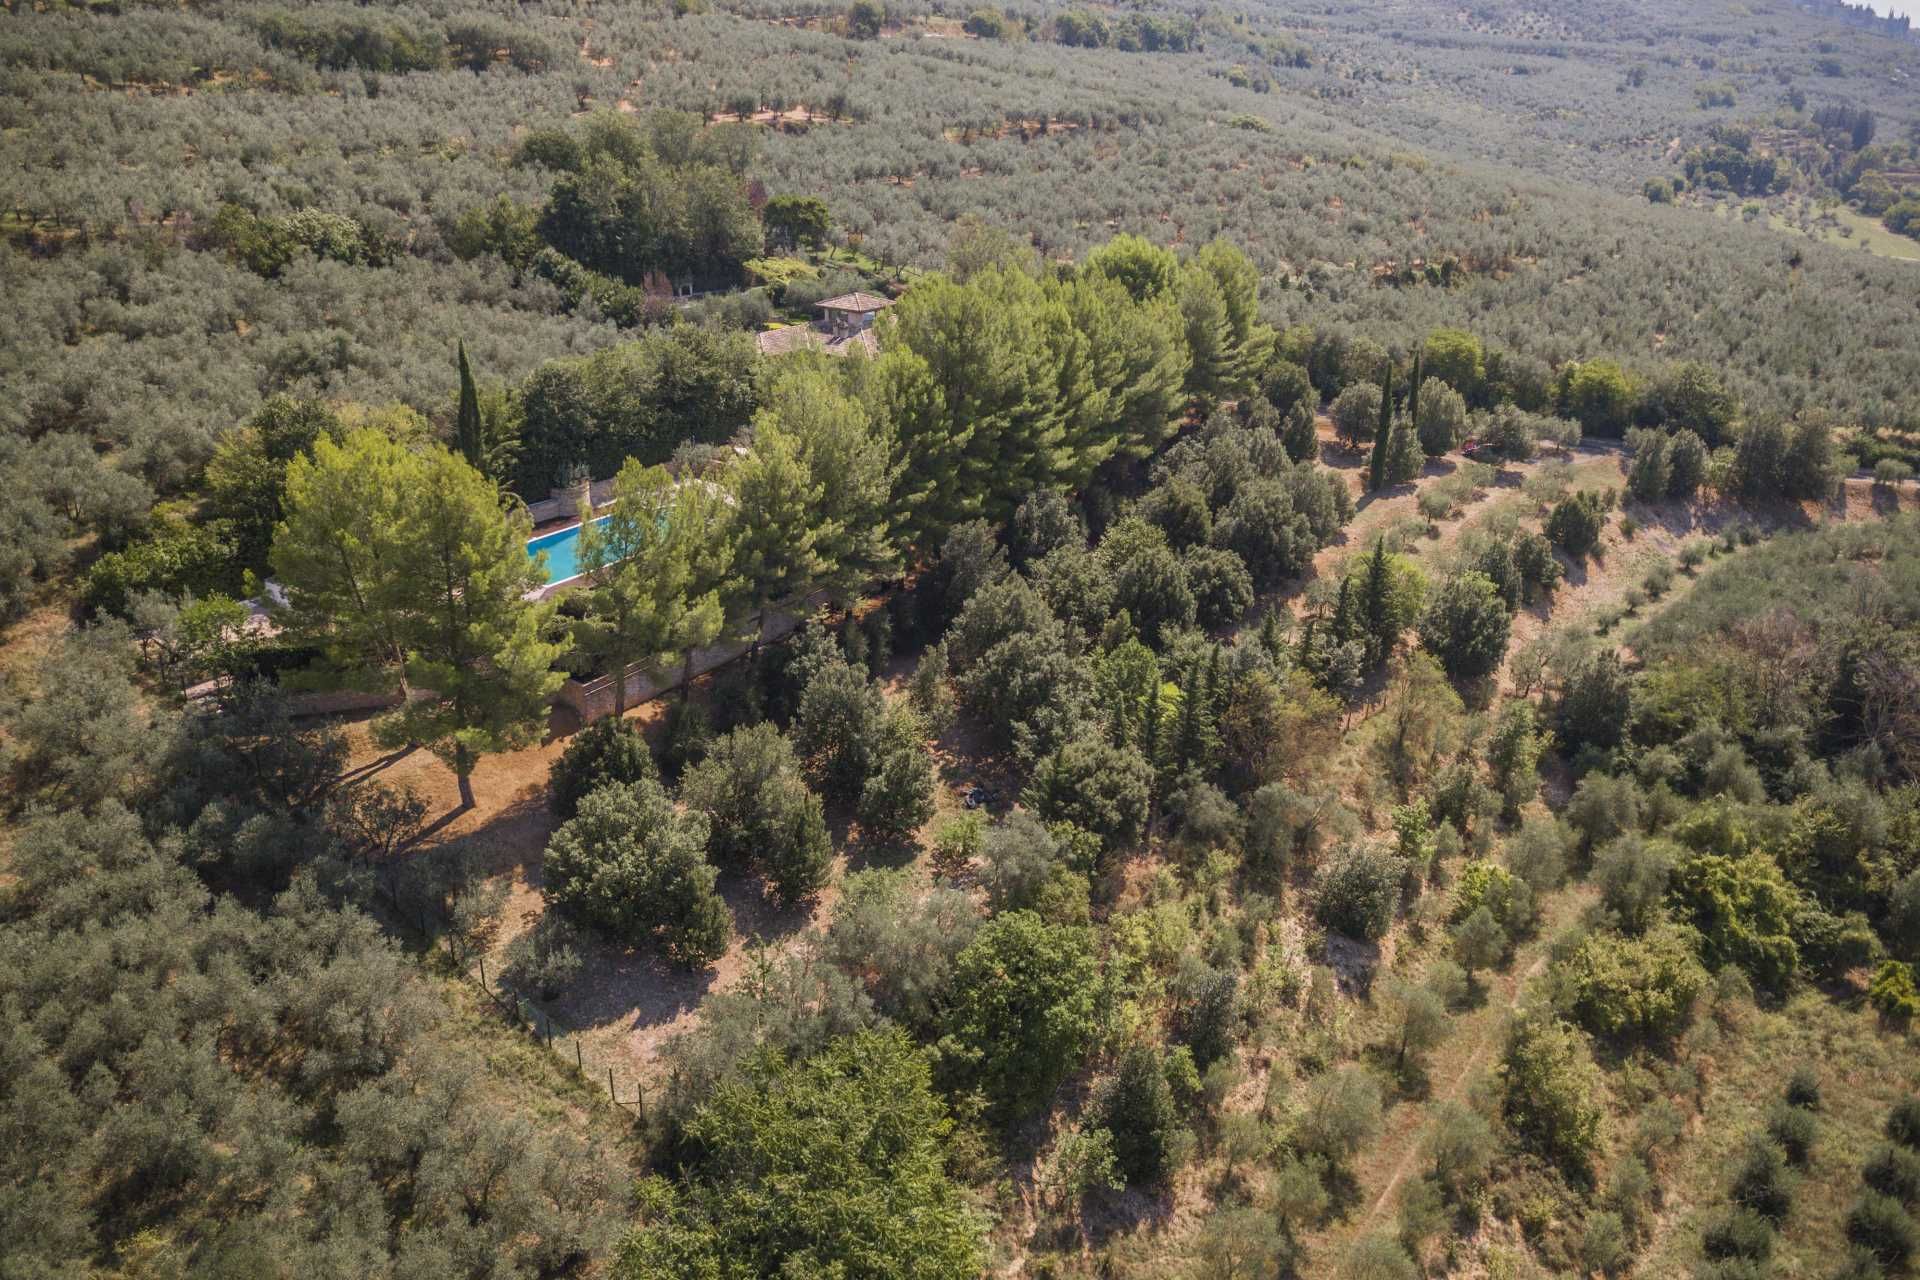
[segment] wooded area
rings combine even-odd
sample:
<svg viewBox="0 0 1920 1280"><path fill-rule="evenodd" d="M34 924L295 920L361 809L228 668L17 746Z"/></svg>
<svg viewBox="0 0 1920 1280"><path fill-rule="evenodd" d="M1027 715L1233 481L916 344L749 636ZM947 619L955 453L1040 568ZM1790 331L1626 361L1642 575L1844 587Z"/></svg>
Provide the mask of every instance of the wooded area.
<svg viewBox="0 0 1920 1280"><path fill-rule="evenodd" d="M0 1276L926 1277L1900 1277L1920 1263L1920 491L1916 264L1820 241L1841 216L1897 241L1920 194L1920 44L1784 0L1205 7L703 0L616 8L193 3L8 6L0 17L0 267L13 321L0 348L0 966ZM862 341L762 343L817 323L857 293ZM556 695L568 679L610 684L608 715L583 724ZM315 693L376 708L310 715Z"/></svg>

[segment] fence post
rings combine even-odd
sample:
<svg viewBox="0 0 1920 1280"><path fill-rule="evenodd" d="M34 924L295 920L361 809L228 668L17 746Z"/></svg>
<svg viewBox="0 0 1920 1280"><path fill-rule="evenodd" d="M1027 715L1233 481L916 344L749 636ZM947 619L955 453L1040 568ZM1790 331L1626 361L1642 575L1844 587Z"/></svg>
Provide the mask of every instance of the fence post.
<svg viewBox="0 0 1920 1280"><path fill-rule="evenodd" d="M491 995L491 989L487 979L484 960L484 953L479 958L479 968L480 980L483 990L487 990Z"/></svg>
<svg viewBox="0 0 1920 1280"><path fill-rule="evenodd" d="M610 1065L607 1072L610 1098L617 1105L618 1101L614 1086L613 1070Z"/></svg>
<svg viewBox="0 0 1920 1280"><path fill-rule="evenodd" d="M578 1037L576 1039L576 1068L584 1076L584 1067L581 1043Z"/></svg>

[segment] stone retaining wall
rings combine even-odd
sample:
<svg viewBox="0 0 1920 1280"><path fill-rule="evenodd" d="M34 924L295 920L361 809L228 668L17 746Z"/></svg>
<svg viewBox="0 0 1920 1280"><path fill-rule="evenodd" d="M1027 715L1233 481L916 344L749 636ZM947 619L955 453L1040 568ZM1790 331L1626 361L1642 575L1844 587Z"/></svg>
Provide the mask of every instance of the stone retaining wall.
<svg viewBox="0 0 1920 1280"><path fill-rule="evenodd" d="M585 724L614 713L615 676L609 674L585 681L570 679L563 684L554 701L575 711ZM626 706L632 708L680 686L684 667L677 662L665 669L632 666L626 672ZM696 679L740 657L753 646L750 640L732 640L694 651L691 673ZM764 633L765 641L777 640L793 633L812 612L828 598L824 591L809 597L799 613L768 612Z"/></svg>

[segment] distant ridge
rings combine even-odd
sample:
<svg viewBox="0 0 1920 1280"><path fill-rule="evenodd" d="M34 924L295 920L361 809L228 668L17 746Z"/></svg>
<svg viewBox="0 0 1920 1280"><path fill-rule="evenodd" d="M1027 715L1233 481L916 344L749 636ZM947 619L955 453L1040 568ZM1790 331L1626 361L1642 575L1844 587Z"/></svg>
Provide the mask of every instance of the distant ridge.
<svg viewBox="0 0 1920 1280"><path fill-rule="evenodd" d="M1846 0L1808 0L1807 8L1815 12L1827 12L1842 21L1895 37L1913 38L1912 19L1907 14L1890 12L1882 15L1872 3L1850 3Z"/></svg>

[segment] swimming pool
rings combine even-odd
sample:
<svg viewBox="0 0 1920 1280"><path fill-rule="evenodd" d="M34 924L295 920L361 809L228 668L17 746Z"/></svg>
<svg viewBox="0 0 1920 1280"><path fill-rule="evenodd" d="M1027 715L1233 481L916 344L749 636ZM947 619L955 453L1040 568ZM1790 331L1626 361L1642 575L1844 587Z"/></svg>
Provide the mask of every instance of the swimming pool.
<svg viewBox="0 0 1920 1280"><path fill-rule="evenodd" d="M543 551L546 555L545 580L549 586L577 577L582 573L578 560L578 545L581 526L577 524L561 530L534 538L526 544L530 556L538 557ZM595 524L604 523L609 517L603 516L596 519Z"/></svg>

